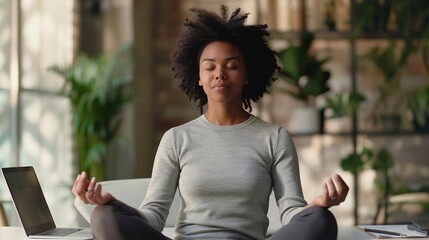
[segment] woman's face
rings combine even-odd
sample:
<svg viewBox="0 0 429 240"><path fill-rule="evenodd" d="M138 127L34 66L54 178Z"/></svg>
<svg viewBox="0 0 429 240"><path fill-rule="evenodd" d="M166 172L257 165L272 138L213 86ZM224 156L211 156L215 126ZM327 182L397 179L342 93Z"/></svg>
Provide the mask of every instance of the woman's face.
<svg viewBox="0 0 429 240"><path fill-rule="evenodd" d="M242 103L242 94L243 86L247 83L244 58L239 50L235 46L230 43L221 41L217 41L209 44L203 49L199 62L199 85L202 86L207 96L209 105L214 103L233 104L239 104L240 107Z"/></svg>

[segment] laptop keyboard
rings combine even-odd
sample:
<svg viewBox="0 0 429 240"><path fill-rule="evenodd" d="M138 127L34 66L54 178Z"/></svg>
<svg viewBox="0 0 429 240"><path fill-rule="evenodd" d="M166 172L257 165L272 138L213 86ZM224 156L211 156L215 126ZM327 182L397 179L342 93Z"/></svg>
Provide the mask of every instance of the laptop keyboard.
<svg viewBox="0 0 429 240"><path fill-rule="evenodd" d="M43 233L38 235L49 236L66 236L78 231L82 230L81 229L71 228L57 228Z"/></svg>

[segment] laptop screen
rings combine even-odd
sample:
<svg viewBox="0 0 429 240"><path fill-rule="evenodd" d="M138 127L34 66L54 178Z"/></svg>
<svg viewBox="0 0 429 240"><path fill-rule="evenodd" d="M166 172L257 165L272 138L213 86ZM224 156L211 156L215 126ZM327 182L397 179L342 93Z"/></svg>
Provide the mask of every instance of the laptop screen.
<svg viewBox="0 0 429 240"><path fill-rule="evenodd" d="M14 168L3 168L2 171L20 219L27 235L30 235L40 233L55 228L55 224L52 217L33 167L16 167Z"/></svg>

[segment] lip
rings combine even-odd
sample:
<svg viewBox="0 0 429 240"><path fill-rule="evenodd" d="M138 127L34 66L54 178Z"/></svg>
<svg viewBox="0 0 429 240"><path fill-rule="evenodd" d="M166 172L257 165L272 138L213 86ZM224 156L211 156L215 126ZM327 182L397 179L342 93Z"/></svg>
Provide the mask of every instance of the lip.
<svg viewBox="0 0 429 240"><path fill-rule="evenodd" d="M217 90L222 90L230 88L230 86L226 84L217 84L213 86L212 85L212 89Z"/></svg>

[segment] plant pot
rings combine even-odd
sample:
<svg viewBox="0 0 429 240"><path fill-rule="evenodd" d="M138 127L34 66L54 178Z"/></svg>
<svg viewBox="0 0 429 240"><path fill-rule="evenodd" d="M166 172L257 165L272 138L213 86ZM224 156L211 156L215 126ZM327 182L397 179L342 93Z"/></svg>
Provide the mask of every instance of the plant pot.
<svg viewBox="0 0 429 240"><path fill-rule="evenodd" d="M396 131L400 130L401 122L401 116L398 114L383 114L379 116L379 117L382 128L385 131Z"/></svg>
<svg viewBox="0 0 429 240"><path fill-rule="evenodd" d="M320 115L319 110L314 107L301 107L303 108L298 108L294 110L292 114L291 125L291 132L300 134L307 133L319 133L321 129L320 125Z"/></svg>
<svg viewBox="0 0 429 240"><path fill-rule="evenodd" d="M350 117L346 116L347 117L335 118L325 120L325 125L324 127L326 132L330 133L334 133L351 132L352 128L352 121Z"/></svg>
<svg viewBox="0 0 429 240"><path fill-rule="evenodd" d="M418 132L429 132L429 115L426 115L425 120L425 124L423 126L419 124L415 117L413 115L412 123L415 131Z"/></svg>

